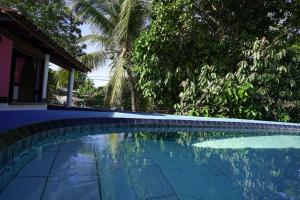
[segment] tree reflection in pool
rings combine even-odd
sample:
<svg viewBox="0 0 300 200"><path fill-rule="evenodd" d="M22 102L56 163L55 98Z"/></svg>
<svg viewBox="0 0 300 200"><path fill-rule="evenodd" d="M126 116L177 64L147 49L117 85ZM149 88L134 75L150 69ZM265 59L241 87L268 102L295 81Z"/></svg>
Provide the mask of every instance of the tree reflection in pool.
<svg viewBox="0 0 300 200"><path fill-rule="evenodd" d="M39 176L41 180L32 190L28 189L22 195L38 199L205 199L209 200L226 199L234 200L247 199L300 199L300 148L293 148L300 136L288 135L282 136L275 135L272 141L272 136L265 136L258 134L211 132L205 132L189 133L185 132L167 133L155 133L137 132L135 133L97 134L81 136L76 138L64 138L47 145L41 146L37 157L27 164L8 185L1 193L0 198L7 199L19 196L11 191L19 190L21 195L22 191L16 187L21 178L24 184L30 178ZM284 146L280 143L275 143L276 139L291 139L292 146ZM218 145L199 145L208 140L213 141ZM227 139L227 145L222 148L212 148L220 147L222 139ZM36 168L40 169L45 168L45 173L37 174ZM230 139L234 147L238 146L240 148L232 148L228 143L228 139ZM238 142L247 143L248 138L251 145L239 145ZM40 161L48 156L47 161Z"/></svg>

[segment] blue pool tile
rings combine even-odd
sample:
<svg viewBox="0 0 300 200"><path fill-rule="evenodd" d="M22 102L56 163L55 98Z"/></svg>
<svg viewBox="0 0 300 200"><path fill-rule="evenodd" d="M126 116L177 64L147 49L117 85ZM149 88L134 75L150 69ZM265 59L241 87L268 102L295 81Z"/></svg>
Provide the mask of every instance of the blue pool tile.
<svg viewBox="0 0 300 200"><path fill-rule="evenodd" d="M99 168L103 169L108 168L116 168L123 167L124 165L123 160L119 155L119 153L115 154L112 154L109 150L105 149L101 150L103 151L96 151L96 158Z"/></svg>
<svg viewBox="0 0 300 200"><path fill-rule="evenodd" d="M52 168L50 174L51 176L62 175L96 175L96 163L95 159L94 154L81 152L58 152L56 157Z"/></svg>
<svg viewBox="0 0 300 200"><path fill-rule="evenodd" d="M132 184L131 184L129 175L126 169L124 168L107 168L105 169L100 169L98 170L100 183L101 185L101 193L102 199L106 200L111 199L128 199L132 200L136 199L136 195L133 188Z"/></svg>
<svg viewBox="0 0 300 200"><path fill-rule="evenodd" d="M244 199L243 194L242 196L242 191L240 187L234 185L234 182L230 181L226 176L210 176L208 181L214 185L226 198L227 199L233 200L237 200Z"/></svg>
<svg viewBox="0 0 300 200"><path fill-rule="evenodd" d="M48 175L52 164L55 156L55 152L45 152L41 154L40 154L27 164L18 174L18 176L46 176Z"/></svg>
<svg viewBox="0 0 300 200"><path fill-rule="evenodd" d="M298 200L299 195L288 192L290 191L285 192L281 192L277 191L279 192L266 194L261 194L259 197L259 199L263 199L263 200L265 199L280 200L290 199L294 200L294 199Z"/></svg>
<svg viewBox="0 0 300 200"><path fill-rule="evenodd" d="M208 168L206 164L202 163L196 163L192 158L188 158L189 157L185 158L181 158L177 160L175 160L175 163L178 168L183 171L190 173L200 174L205 175L213 175L213 172Z"/></svg>
<svg viewBox="0 0 300 200"><path fill-rule="evenodd" d="M155 198L155 200L179 200L179 198L175 195L169 195L171 196L166 196Z"/></svg>
<svg viewBox="0 0 300 200"><path fill-rule="evenodd" d="M5 189L0 195L0 199L3 200L39 200L41 197L43 190L45 184L46 178L42 177L16 177Z"/></svg>
<svg viewBox="0 0 300 200"><path fill-rule="evenodd" d="M215 154L210 154L209 157L207 157L206 165L209 170L211 170L214 175L220 175L225 174L232 173L234 169L233 168L230 162L226 162L221 159L220 155ZM227 153L228 154L230 155L230 150L228 150Z"/></svg>
<svg viewBox="0 0 300 200"><path fill-rule="evenodd" d="M161 152L161 154L157 152L151 152L151 155L153 160L156 164L159 167L163 167L173 169L177 169L177 166L175 165L173 160L171 156L170 158L170 155L162 154Z"/></svg>
<svg viewBox="0 0 300 200"><path fill-rule="evenodd" d="M3 171L3 168L0 172L0 187L1 189L5 187L15 175L14 174L13 169L9 168L7 168L5 169Z"/></svg>
<svg viewBox="0 0 300 200"><path fill-rule="evenodd" d="M205 175L213 175L212 171L209 169L205 161L206 160L200 160L196 158L194 153L192 149L189 146L188 149L181 147L177 147L177 149L174 153L174 161L176 166L181 170L185 172L191 173L195 173Z"/></svg>
<svg viewBox="0 0 300 200"><path fill-rule="evenodd" d="M145 140L144 142L143 140L143 146L145 150L151 157L154 163L160 167L168 168L177 169L177 168L174 163L172 156L173 149L171 145L167 142L164 143L164 145L160 145L159 141L155 143L155 142L149 140Z"/></svg>
<svg viewBox="0 0 300 200"><path fill-rule="evenodd" d="M120 158L123 160L124 166L131 167L136 168L134 167L138 167L149 166L154 165L154 163L150 153L147 151L141 146L140 146L138 150L128 151L126 149L134 148L137 147L134 141L129 141L131 142L126 142L122 148L120 148Z"/></svg>
<svg viewBox="0 0 300 200"><path fill-rule="evenodd" d="M211 179L210 175L205 175L190 173L183 173L185 177L190 181L193 186L193 187L197 189L197 191L203 199L208 200L222 200L226 199L222 194L209 180Z"/></svg>
<svg viewBox="0 0 300 200"><path fill-rule="evenodd" d="M140 166L146 166L153 165L153 162L151 157L149 153L147 152L141 146L137 151L135 142L130 140L122 143L122 148L119 143L120 141L115 144L111 144L110 142L102 143L104 142L98 142L96 145L96 158L98 162L99 168L108 168L129 167L134 168ZM110 149L114 146L114 150ZM127 150L130 149L130 151Z"/></svg>
<svg viewBox="0 0 300 200"><path fill-rule="evenodd" d="M194 198L196 197L192 197L181 195L177 195L177 198L180 200L204 200L204 199L200 197Z"/></svg>
<svg viewBox="0 0 300 200"><path fill-rule="evenodd" d="M130 179L133 185L135 191L137 195L138 199L145 199L158 197L171 195L175 195L171 186L167 181L159 169L159 168L155 167L151 166L153 167L148 167L137 169L131 169L130 176L131 174Z"/></svg>
<svg viewBox="0 0 300 200"><path fill-rule="evenodd" d="M200 198L198 193L196 192L196 188L192 185L180 171L167 168L160 168L167 180L175 191L177 195L185 196L191 198L198 199Z"/></svg>
<svg viewBox="0 0 300 200"><path fill-rule="evenodd" d="M63 152L67 152L71 151L75 152L76 151L88 151L93 152L94 150L94 144L90 141L87 139L82 139L84 140L74 141L69 141L61 144L59 151Z"/></svg>
<svg viewBox="0 0 300 200"><path fill-rule="evenodd" d="M53 144L48 146L44 146L43 148L43 152L57 152L59 148L60 144L60 143L56 144Z"/></svg>
<svg viewBox="0 0 300 200"><path fill-rule="evenodd" d="M48 181L45 188L44 194L42 199L45 200L52 200L56 199L67 200L100 200L100 195L98 183L97 178L96 176L79 176L75 175L73 176L52 176L48 178Z"/></svg>

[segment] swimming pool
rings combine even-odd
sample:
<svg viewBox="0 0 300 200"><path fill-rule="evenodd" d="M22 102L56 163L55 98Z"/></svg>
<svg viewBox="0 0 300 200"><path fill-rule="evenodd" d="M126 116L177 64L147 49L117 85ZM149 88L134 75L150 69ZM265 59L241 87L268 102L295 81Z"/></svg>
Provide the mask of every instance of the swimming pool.
<svg viewBox="0 0 300 200"><path fill-rule="evenodd" d="M65 130L56 132L56 136L35 144L28 150L16 157L1 175L0 188L1 186L0 200L11 199L90 199L159 199L163 200L184 199L202 199L209 200L238 199L300 199L300 136L293 132L286 132L234 131L192 129L173 127L154 129L149 127L137 129L120 127L110 129L79 131L75 134L61 134Z"/></svg>

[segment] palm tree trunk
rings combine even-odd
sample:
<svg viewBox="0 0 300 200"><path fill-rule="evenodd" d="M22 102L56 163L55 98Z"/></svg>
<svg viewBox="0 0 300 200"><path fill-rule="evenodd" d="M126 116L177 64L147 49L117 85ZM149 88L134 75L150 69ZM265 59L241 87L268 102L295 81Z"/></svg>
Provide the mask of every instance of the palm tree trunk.
<svg viewBox="0 0 300 200"><path fill-rule="evenodd" d="M127 68L126 70L128 77L128 82L131 95L131 107L133 112L136 112L137 111L136 98L136 92L134 84L134 82L131 71L129 71L131 70Z"/></svg>

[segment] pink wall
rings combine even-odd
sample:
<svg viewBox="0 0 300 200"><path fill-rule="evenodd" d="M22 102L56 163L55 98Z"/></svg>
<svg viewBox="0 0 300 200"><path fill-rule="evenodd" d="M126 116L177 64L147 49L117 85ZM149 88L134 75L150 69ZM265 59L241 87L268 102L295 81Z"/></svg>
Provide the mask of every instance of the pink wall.
<svg viewBox="0 0 300 200"><path fill-rule="evenodd" d="M1 39L0 44L0 97L8 97L9 93L9 83L10 79L11 61L12 55L13 43L10 39L1 35L0 34Z"/></svg>

